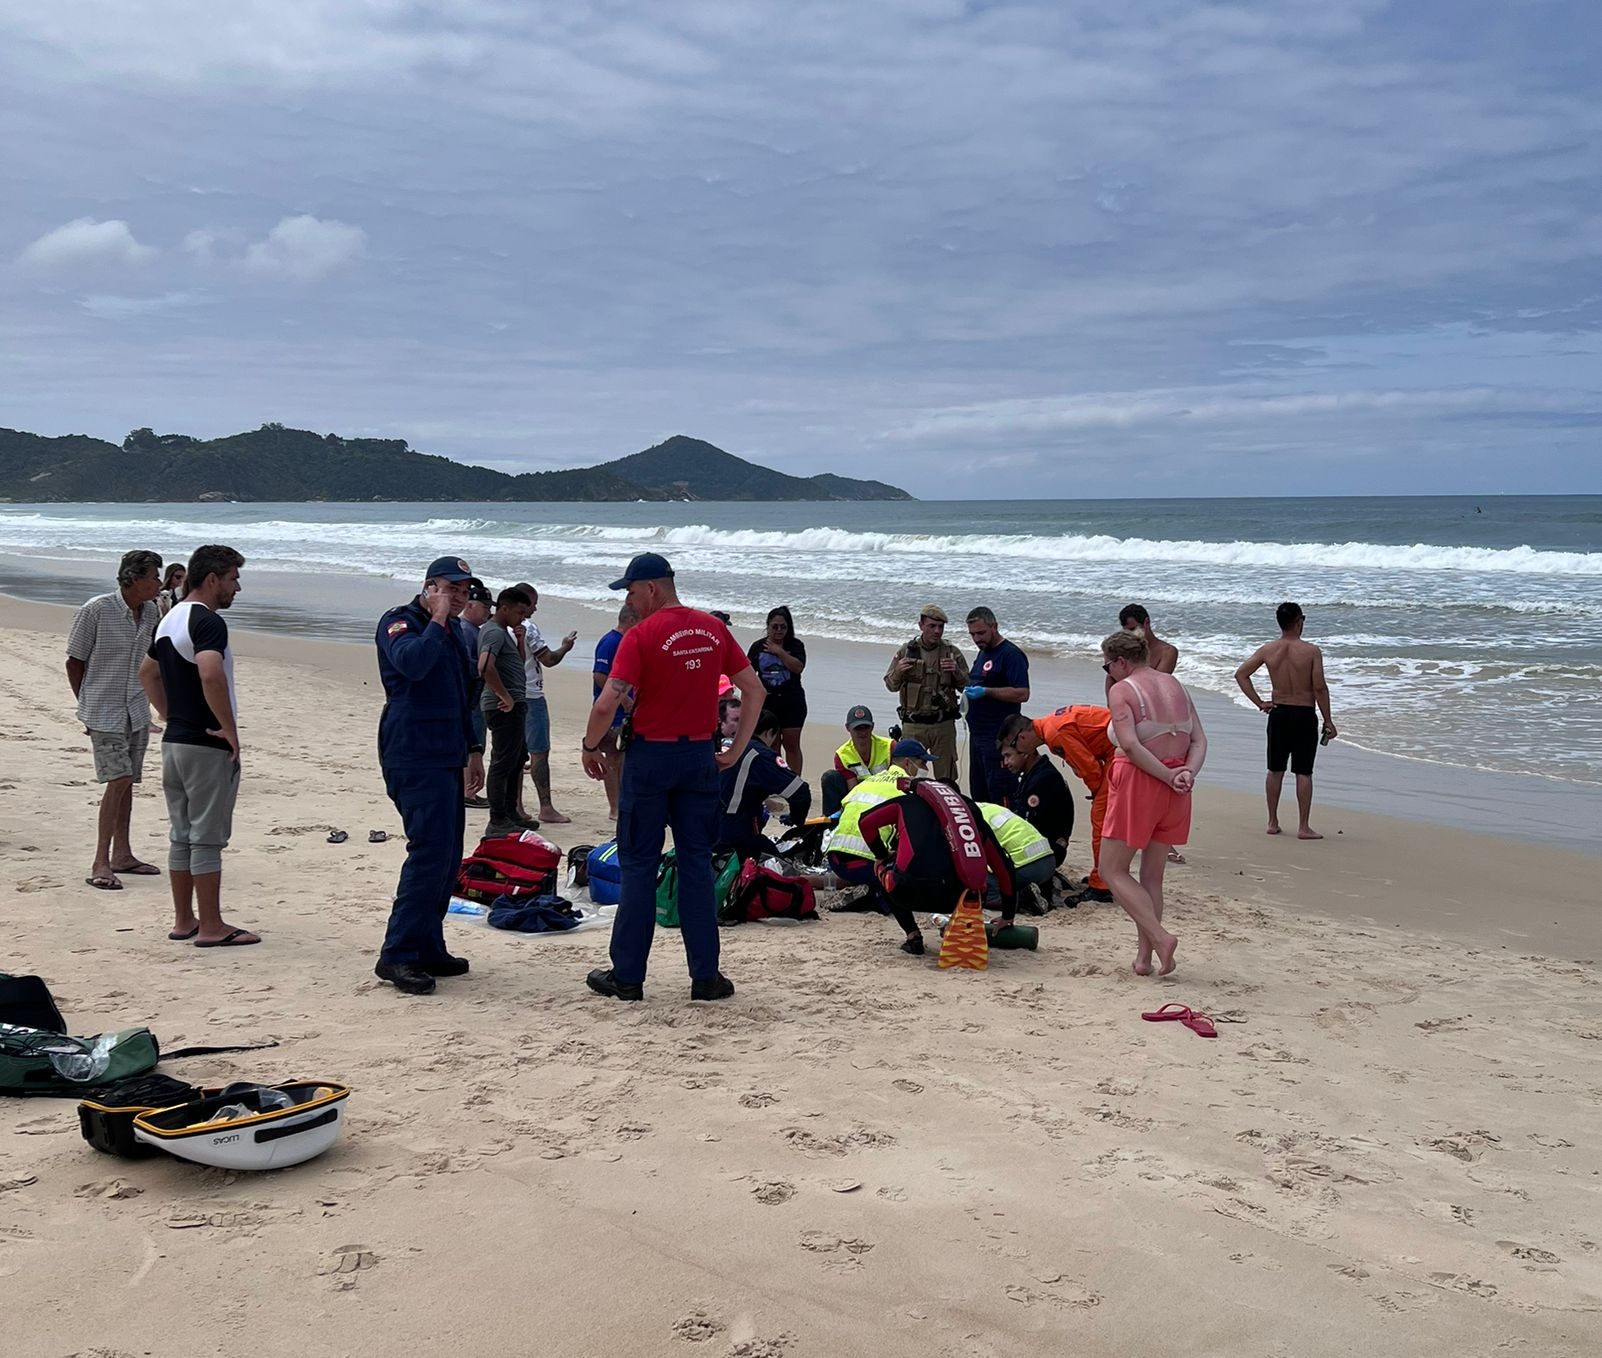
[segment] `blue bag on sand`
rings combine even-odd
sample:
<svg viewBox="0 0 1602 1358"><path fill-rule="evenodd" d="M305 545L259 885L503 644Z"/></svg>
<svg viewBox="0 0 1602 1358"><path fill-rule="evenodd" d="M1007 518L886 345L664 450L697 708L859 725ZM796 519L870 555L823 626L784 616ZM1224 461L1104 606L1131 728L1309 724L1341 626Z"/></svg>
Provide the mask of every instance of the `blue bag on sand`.
<svg viewBox="0 0 1602 1358"><path fill-rule="evenodd" d="M616 905L620 897L621 869L618 859L617 845L614 840L595 847L589 854L586 866L591 901L598 905Z"/></svg>

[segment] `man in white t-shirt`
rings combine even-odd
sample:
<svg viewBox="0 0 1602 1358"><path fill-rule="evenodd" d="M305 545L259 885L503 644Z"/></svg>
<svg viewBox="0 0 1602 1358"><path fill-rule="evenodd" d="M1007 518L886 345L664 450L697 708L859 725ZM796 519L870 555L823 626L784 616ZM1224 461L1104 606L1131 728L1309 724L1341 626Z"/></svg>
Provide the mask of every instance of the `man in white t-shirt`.
<svg viewBox="0 0 1602 1358"><path fill-rule="evenodd" d="M543 667L559 665L576 643L577 631L568 632L559 648L551 649L545 641L532 616L523 624L526 638L527 713L526 726L530 776L540 803L537 818L541 823L558 824L570 823L570 819L555 809L552 803L549 772L550 726L549 712L543 688ZM531 584L521 583L515 587L533 598L533 610L537 611L539 600L538 590Z"/></svg>

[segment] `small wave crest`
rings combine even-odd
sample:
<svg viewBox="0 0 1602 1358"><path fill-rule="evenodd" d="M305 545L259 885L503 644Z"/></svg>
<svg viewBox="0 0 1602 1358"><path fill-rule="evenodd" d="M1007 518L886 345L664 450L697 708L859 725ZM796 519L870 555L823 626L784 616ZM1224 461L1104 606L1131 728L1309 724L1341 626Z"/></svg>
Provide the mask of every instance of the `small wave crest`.
<svg viewBox="0 0 1602 1358"><path fill-rule="evenodd" d="M702 524L644 529L583 525L548 525L541 535L607 541L648 541L665 546L712 547L780 552L1009 557L1062 562L1150 562L1295 569L1312 567L1345 570L1400 570L1602 577L1602 553L1544 551L1526 546L1506 548L1353 542L1262 543L1239 540L1226 542L1091 535L898 534L815 527L792 531L721 529Z"/></svg>

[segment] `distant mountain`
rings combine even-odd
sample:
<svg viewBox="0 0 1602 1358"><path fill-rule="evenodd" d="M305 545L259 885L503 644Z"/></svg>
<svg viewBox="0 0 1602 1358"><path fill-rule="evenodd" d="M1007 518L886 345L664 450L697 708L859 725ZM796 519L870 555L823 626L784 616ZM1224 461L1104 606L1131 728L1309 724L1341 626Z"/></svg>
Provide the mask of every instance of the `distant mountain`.
<svg viewBox="0 0 1602 1358"><path fill-rule="evenodd" d="M661 491L679 499L757 501L912 500L911 494L885 483L847 478L831 474L797 477L749 462L705 442L681 434L641 452L606 463L594 469Z"/></svg>
<svg viewBox="0 0 1602 1358"><path fill-rule="evenodd" d="M907 500L913 497L889 485L834 476L798 478L752 464L700 440L677 436L652 449L594 468L509 474L414 451L404 440L350 439L267 424L257 430L210 440L138 429L119 446L83 435L46 437L0 427L0 502L319 501L610 501L709 499L760 500Z"/></svg>

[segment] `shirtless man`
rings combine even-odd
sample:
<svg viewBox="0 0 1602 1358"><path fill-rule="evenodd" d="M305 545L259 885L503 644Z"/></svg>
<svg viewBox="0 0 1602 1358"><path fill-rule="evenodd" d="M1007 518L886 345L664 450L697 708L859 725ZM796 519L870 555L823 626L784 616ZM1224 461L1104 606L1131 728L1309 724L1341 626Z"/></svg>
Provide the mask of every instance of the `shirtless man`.
<svg viewBox="0 0 1602 1358"><path fill-rule="evenodd" d="M1322 717L1325 739L1333 739L1338 733L1332 719L1320 648L1302 640L1305 617L1298 603L1283 602L1275 613L1282 632L1280 638L1259 648L1234 674L1238 685L1256 707L1268 714L1266 795L1268 810L1267 834L1279 835L1278 806L1287 763L1295 774L1299 818L1298 839L1322 839L1309 825L1312 796L1312 772L1320 737L1315 707ZM1264 702L1252 683L1252 676L1266 664L1272 683L1272 700Z"/></svg>
<svg viewBox="0 0 1602 1358"><path fill-rule="evenodd" d="M1160 673L1174 674L1179 656L1177 647L1157 637L1153 630L1147 608L1137 603L1129 603L1119 612L1119 624L1123 630L1141 634L1147 642L1148 667ZM1184 865L1187 860L1175 847L1168 850L1168 861ZM1113 680L1109 674L1104 682L1104 693L1110 696Z"/></svg>
<svg viewBox="0 0 1602 1358"><path fill-rule="evenodd" d="M1147 643L1149 668L1161 673L1171 674L1175 672L1179 655L1177 647L1155 636L1148 611L1138 603L1127 604L1119 613L1119 626L1127 631L1141 632ZM1110 678L1105 688L1110 694L1111 684Z"/></svg>

